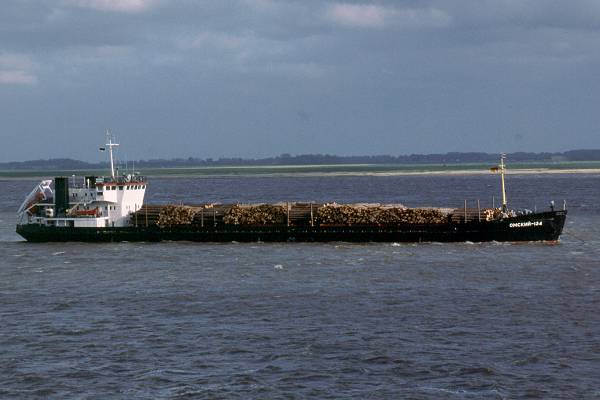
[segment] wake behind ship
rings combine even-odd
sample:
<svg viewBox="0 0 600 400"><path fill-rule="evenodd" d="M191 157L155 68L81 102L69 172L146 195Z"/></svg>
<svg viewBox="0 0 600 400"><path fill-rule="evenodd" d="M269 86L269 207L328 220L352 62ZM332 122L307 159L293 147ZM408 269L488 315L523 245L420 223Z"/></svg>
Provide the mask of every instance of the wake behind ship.
<svg viewBox="0 0 600 400"><path fill-rule="evenodd" d="M73 241L95 242L183 240L205 242L285 242L308 241L389 242L422 242L557 241L561 235L567 214L566 207L556 211L553 205L545 212L508 210L506 199L504 155L496 171L501 174L502 194L502 208L467 208L466 204L458 208L408 208L398 204L287 203L246 205L238 204L160 205L144 205L144 198L148 183L146 178L136 173L117 175L114 167L113 148L119 145L109 136L106 145L109 154L111 176L87 176L79 179L62 177L41 181L27 197L18 211L17 233L30 242Z"/></svg>

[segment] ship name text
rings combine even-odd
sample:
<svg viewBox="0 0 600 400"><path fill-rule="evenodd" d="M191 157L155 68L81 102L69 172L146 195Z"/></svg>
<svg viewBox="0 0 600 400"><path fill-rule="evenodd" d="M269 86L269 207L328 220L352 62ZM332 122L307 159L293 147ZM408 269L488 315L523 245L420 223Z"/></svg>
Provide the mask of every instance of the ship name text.
<svg viewBox="0 0 600 400"><path fill-rule="evenodd" d="M542 226L544 222L540 221L528 221L526 222L518 222L510 223L509 226L511 228L518 228L531 227L535 227Z"/></svg>

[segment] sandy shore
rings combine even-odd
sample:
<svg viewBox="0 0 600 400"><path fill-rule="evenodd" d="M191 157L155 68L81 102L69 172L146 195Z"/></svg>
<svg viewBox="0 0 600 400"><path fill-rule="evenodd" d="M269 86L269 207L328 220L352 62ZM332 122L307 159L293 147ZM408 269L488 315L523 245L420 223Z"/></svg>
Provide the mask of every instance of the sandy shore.
<svg viewBox="0 0 600 400"><path fill-rule="evenodd" d="M339 170L309 170L319 168L312 166L303 170L302 166L293 166L288 172L285 167L269 167L255 168L223 167L213 170L209 168L193 169L170 169L149 171L143 174L151 178L213 177L226 176L308 176L433 176L457 176L494 175L489 169L469 169L437 170L433 169L425 170L412 169L404 170L400 166L397 170L387 169L382 171L374 170L351 170L347 171ZM506 175L537 175L566 174L600 174L600 168L520 168L516 169L508 169ZM0 171L0 180L32 180L47 179L52 176L71 176L71 172L67 175L51 171L44 174L39 171L31 171L31 175L25 171ZM90 172L83 171L75 172L76 176L83 176ZM339 166L341 170L345 166Z"/></svg>
<svg viewBox="0 0 600 400"><path fill-rule="evenodd" d="M495 175L491 171L483 169L466 169L464 170L453 170L405 171L401 170L395 171L301 171L288 172L286 171L272 172L233 171L229 173L205 174L190 171L178 173L147 175L148 177L157 178L182 177L188 176L193 177L242 176L295 176L299 177L332 176L462 176L485 175ZM506 175L531 175L542 174L546 175L561 174L600 174L600 168L586 169L571 169L530 168L532 169L514 169L506 171Z"/></svg>
<svg viewBox="0 0 600 400"><path fill-rule="evenodd" d="M376 172L368 172L364 173L356 172L349 172L347 175L377 175L381 176L408 175L436 175L445 176L482 175L495 174L488 170L474 170L464 169L466 170L436 171L398 171ZM543 174L600 174L600 168L588 169L560 169L538 168L533 168L531 169L511 169L506 171L506 175L520 175ZM335 175L346 175L345 173L332 173Z"/></svg>

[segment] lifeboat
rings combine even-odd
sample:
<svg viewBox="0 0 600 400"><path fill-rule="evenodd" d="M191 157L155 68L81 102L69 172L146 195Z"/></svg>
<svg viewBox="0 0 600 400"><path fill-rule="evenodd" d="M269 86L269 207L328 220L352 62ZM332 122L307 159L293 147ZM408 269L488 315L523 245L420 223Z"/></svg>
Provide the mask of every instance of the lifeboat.
<svg viewBox="0 0 600 400"><path fill-rule="evenodd" d="M76 216L97 216L98 212L98 208L93 208L95 209L85 210L74 210L73 213Z"/></svg>

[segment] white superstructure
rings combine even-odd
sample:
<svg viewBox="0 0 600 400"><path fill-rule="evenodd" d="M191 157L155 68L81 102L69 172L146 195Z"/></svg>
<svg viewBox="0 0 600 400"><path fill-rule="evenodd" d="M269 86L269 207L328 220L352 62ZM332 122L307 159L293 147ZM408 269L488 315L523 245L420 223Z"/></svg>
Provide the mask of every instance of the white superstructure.
<svg viewBox="0 0 600 400"><path fill-rule="evenodd" d="M111 176L99 177L94 176L78 177L58 177L53 180L44 180L34 188L18 210L18 214L21 224L39 224L49 226L82 227L120 227L132 225L131 214L142 208L147 182L146 178L135 173L131 173L118 176L115 172L113 147L119 146L108 133L106 147L100 150L108 149L111 171Z"/></svg>

